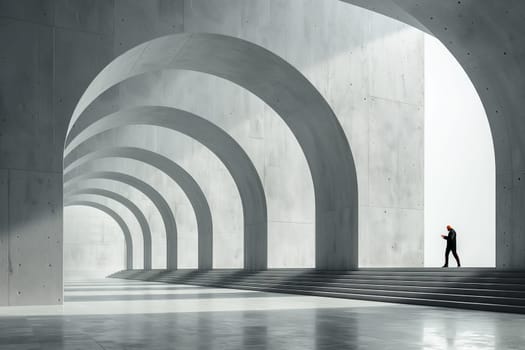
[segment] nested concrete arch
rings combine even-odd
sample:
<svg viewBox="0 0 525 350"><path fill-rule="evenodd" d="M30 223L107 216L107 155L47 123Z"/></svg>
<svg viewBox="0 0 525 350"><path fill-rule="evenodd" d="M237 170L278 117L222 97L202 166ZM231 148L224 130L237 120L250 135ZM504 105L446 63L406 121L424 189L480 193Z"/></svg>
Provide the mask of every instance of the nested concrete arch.
<svg viewBox="0 0 525 350"><path fill-rule="evenodd" d="M71 164L87 150L91 150L95 147L100 147L100 143L93 140L95 136L113 129L130 125L148 125L161 127L180 132L194 139L204 145L217 156L229 171L238 189L243 209L244 233L244 268L249 269L265 269L267 265L267 210L264 189L257 170L246 153L235 140L224 131L209 121L193 114L176 108L157 106L142 106L116 112L103 118L87 127L70 143L65 152L65 164Z"/></svg>
<svg viewBox="0 0 525 350"><path fill-rule="evenodd" d="M94 208L99 210L105 213L111 217L118 225L122 231L125 240L126 250L126 269L133 269L133 245L129 228L126 223L119 214L112 209L105 205L94 201L92 201L71 197L64 201L64 206L86 206Z"/></svg>
<svg viewBox="0 0 525 350"><path fill-rule="evenodd" d="M177 230L174 216L169 205L162 195L153 187L144 181L131 175L113 171L94 171L85 166L80 166L64 174L64 187L83 180L92 179L104 179L123 183L135 188L141 192L150 199L160 213L165 228L167 249L167 269L177 269Z"/></svg>
<svg viewBox="0 0 525 350"><path fill-rule="evenodd" d="M136 160L150 165L158 169L167 175L175 182L179 185L187 197L194 210L197 222L198 234L198 265L199 269L211 269L213 260L213 227L211 211L207 200L200 186L187 171L169 158L157 153L143 148L122 146L118 147L112 147L108 145L112 143L113 139L107 138L102 146L98 140L91 139L77 148L69 155L64 160L64 170L65 172L96 159L117 157ZM100 150L95 147L102 147Z"/></svg>
<svg viewBox="0 0 525 350"><path fill-rule="evenodd" d="M140 209L129 199L113 191L99 188L94 188L86 187L78 188L64 187L64 199L66 200L71 196L86 194L104 197L108 198L120 203L128 209L135 217L140 226L143 238L144 269L148 270L152 268L152 241L150 228L146 218Z"/></svg>
<svg viewBox="0 0 525 350"><path fill-rule="evenodd" d="M395 0L340 0L345 2L371 10L404 22L435 36L454 56L470 78L484 106L490 127L495 154L496 176L496 268L525 268L525 236L522 231L525 226L525 187L522 180L525 172L525 119L523 115L523 106L525 86L525 72L523 65L525 54L525 46L520 38L525 38L525 27L523 20L525 12L525 2L519 0L478 2L472 1L433 1Z"/></svg>
<svg viewBox="0 0 525 350"><path fill-rule="evenodd" d="M74 111L68 130L67 145L86 128L78 120L86 108L104 91L129 78L145 73L168 69L191 70L214 75L238 84L256 95L280 115L295 136L305 155L313 181L316 207L316 267L323 269L341 269L357 267L357 200L357 182L354 162L346 136L331 108L314 86L296 69L278 56L259 46L243 40L218 34L198 33L183 33L159 38L135 47L114 60L94 79L81 98Z"/></svg>

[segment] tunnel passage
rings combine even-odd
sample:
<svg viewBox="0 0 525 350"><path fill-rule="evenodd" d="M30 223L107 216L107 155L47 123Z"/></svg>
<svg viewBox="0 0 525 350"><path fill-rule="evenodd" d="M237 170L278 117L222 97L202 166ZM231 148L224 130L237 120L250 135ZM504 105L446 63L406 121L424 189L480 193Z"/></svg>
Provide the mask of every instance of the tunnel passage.
<svg viewBox="0 0 525 350"><path fill-rule="evenodd" d="M153 125L170 129L186 134L204 145L222 161L232 176L238 188L243 208L244 226L244 268L254 270L267 268L267 216L266 201L263 186L256 169L248 156L232 137L205 119L184 111L170 107L152 106L141 106L117 112L103 118L84 129L70 144L66 149L64 162L67 166L90 151L101 145L92 137L111 129L135 124L140 125Z"/></svg>
<svg viewBox="0 0 525 350"><path fill-rule="evenodd" d="M198 230L198 269L211 269L213 258L212 248L213 244L212 220L211 211L206 198L201 188L188 172L172 160L155 152L137 147L113 146L113 140L109 138L104 138L104 143L97 139L97 143L100 149L84 153L78 148L71 153L77 158L70 163L64 163L65 172L87 163L96 159L118 157L118 158L133 159L151 165L169 176L173 181L179 185L189 200L193 208L196 217ZM92 148L86 144L86 149Z"/></svg>
<svg viewBox="0 0 525 350"><path fill-rule="evenodd" d="M341 269L357 267L357 182L354 163L347 139L338 121L328 104L314 87L297 70L280 58L261 47L239 39L213 34L189 34L185 33L162 37L140 45L117 58L98 75L85 92L74 111L69 127L66 146L86 127L78 122L84 110L104 91L126 79L143 73L167 69L193 70L218 76L231 81L249 90L264 101L283 118L297 139L307 159L314 185L316 208L316 267L323 269Z"/></svg>
<svg viewBox="0 0 525 350"><path fill-rule="evenodd" d="M105 179L124 183L135 188L140 191L150 199L158 210L162 218L165 227L167 248L167 268L172 269L177 269L177 230L174 216L169 205L160 193L147 183L131 175L112 171L93 171L88 168L78 167L64 174L64 187L86 179Z"/></svg>
<svg viewBox="0 0 525 350"><path fill-rule="evenodd" d="M86 194L109 198L120 203L128 209L135 217L140 226L143 238L144 260L144 269L152 269L152 244L151 231L147 219L139 208L130 200L124 196L113 191L97 188L89 188L84 187L76 189L66 187L64 190L64 201L67 201L71 197L75 198L75 196Z"/></svg>
<svg viewBox="0 0 525 350"><path fill-rule="evenodd" d="M64 206L86 206L94 208L99 210L105 213L111 217L118 225L122 231L125 240L126 258L126 269L130 270L133 269L133 245L130 231L127 225L120 215L110 208L100 203L93 201L72 197L64 201Z"/></svg>

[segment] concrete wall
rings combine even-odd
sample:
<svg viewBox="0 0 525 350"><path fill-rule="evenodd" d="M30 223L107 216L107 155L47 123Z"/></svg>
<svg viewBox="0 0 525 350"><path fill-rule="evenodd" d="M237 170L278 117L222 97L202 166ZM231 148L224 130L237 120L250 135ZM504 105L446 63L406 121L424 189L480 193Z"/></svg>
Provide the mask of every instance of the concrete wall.
<svg viewBox="0 0 525 350"><path fill-rule="evenodd" d="M125 22L127 11L137 10L141 19L155 24L158 33L168 27L172 31L181 30L181 1L154 1L145 6L138 1L133 2L105 0L65 0L19 1L1 0L0 5L0 44L7 49L0 56L0 167L3 182L0 193L0 212L8 219L0 218L0 250L7 253L0 257L0 305L41 304L62 303L62 154L66 128L74 106L88 83L125 45L134 45L140 42L125 41L130 25ZM147 33L136 21L136 32ZM149 11L143 12L140 7L147 7Z"/></svg>
<svg viewBox="0 0 525 350"><path fill-rule="evenodd" d="M334 109L349 139L358 171L360 251L360 266L421 266L423 262L423 50L423 35L417 31L373 13L335 1L223 1L219 4L212 1L189 1L185 1L185 32L211 32L239 37L256 43L278 54L297 68L313 83ZM313 248L312 191L306 164L295 141L287 128L274 113L250 95L244 94L226 82L208 77L197 77L183 83L193 95L198 86L201 95L194 100L205 98L210 104L199 104L190 100L183 101L184 108L198 109L235 137L249 153L263 178L268 202L269 226L269 265L274 267L295 266L312 266L308 257Z"/></svg>
<svg viewBox="0 0 525 350"><path fill-rule="evenodd" d="M92 278L103 278L115 271L125 269L125 250L123 233L113 218L97 209L79 206L71 206L64 209L64 262L64 279L68 280Z"/></svg>
<svg viewBox="0 0 525 350"><path fill-rule="evenodd" d="M4 233L7 255L3 255L0 266L1 286L8 286L8 291L0 294L0 304L14 305L29 304L51 304L62 303L62 182L61 169L64 134L71 110L83 88L103 66L111 55L106 48L102 33L113 27L106 25L106 18L113 18L111 2L102 1L86 3L78 1L53 1L23 2L2 0L0 4L0 43L5 49L1 54L0 77L0 166L7 189L1 201L3 215L7 213L7 229ZM76 11L71 12L71 6L77 6Z"/></svg>

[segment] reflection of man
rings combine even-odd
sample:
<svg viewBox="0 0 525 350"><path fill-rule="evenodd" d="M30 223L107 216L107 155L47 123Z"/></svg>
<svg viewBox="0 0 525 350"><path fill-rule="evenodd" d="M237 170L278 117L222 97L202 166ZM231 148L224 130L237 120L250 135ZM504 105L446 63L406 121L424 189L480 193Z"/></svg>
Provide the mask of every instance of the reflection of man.
<svg viewBox="0 0 525 350"><path fill-rule="evenodd" d="M456 231L449 225L447 225L448 235L441 235L441 237L447 241L446 249L445 254L445 263L443 267L448 267L448 262L449 254L451 251L453 255L457 262L457 266L460 267L460 262L456 249L457 248L456 243Z"/></svg>

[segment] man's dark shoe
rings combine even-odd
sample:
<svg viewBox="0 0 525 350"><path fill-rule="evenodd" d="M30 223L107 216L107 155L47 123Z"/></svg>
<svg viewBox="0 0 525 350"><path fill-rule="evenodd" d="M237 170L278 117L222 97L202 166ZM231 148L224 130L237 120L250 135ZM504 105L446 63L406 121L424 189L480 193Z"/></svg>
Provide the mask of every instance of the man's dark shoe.
<svg viewBox="0 0 525 350"><path fill-rule="evenodd" d="M447 268L449 266L447 265L443 265L442 268Z"/></svg>

